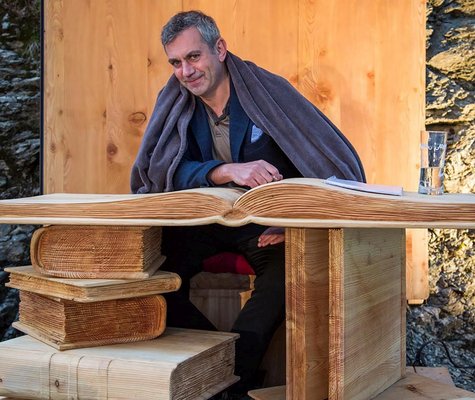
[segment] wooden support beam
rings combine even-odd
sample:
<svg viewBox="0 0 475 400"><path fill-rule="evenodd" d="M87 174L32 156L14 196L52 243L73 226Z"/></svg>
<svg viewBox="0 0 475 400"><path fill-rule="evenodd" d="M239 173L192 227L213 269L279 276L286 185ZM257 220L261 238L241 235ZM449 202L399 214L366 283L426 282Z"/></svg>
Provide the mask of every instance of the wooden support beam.
<svg viewBox="0 0 475 400"><path fill-rule="evenodd" d="M429 296L429 282L428 259L428 231L425 229L406 229L406 268L406 297L409 304L422 304Z"/></svg>
<svg viewBox="0 0 475 400"><path fill-rule="evenodd" d="M400 379L405 374L405 259L404 255L405 243L404 230L396 229L330 229L330 277L329 356L329 400L366 400L372 398Z"/></svg>
<svg viewBox="0 0 475 400"><path fill-rule="evenodd" d="M287 398L295 400L311 399L316 400L322 400L328 397L328 265L328 229L305 229L291 228L286 230L286 287L287 361Z"/></svg>

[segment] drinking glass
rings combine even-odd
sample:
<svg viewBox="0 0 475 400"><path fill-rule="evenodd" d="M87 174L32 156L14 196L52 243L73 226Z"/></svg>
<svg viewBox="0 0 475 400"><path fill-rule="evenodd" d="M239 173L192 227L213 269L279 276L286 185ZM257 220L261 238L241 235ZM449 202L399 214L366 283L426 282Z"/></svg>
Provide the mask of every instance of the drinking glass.
<svg viewBox="0 0 475 400"><path fill-rule="evenodd" d="M443 171L445 163L445 159L447 144L447 132L443 131L421 131L421 143L420 147L421 151L421 161L419 187L418 192L422 194L435 195L439 195L443 194Z"/></svg>

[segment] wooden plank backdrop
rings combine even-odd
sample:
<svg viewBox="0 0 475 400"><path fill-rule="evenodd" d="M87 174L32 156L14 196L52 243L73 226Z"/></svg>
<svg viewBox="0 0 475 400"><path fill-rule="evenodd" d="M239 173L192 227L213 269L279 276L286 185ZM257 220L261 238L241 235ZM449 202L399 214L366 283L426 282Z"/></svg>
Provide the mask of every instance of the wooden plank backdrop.
<svg viewBox="0 0 475 400"><path fill-rule="evenodd" d="M417 190L419 133L424 127L425 59L425 0L259 0L45 0L45 98L44 121L44 192L125 193L129 192L129 173L158 92L172 72L160 44L160 29L174 12L199 8L215 18L231 51L285 77L311 101L323 110L349 138L361 156L369 182L404 186L405 190ZM427 251L424 245L425 232L407 234L412 257L408 257L408 271L427 268ZM415 281L416 286L411 285L412 278L408 275L408 294L410 298L423 299L429 293L423 269Z"/></svg>

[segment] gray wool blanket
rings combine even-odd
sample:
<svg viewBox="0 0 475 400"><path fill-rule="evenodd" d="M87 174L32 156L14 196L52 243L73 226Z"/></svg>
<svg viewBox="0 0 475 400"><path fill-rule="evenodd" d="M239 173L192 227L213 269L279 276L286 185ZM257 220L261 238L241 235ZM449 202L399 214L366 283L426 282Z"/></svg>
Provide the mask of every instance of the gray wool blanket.
<svg viewBox="0 0 475 400"><path fill-rule="evenodd" d="M350 143L325 115L307 100L283 78L269 72L228 52L226 64L238 98L245 112L255 125L269 134L287 155L304 177L327 178L334 175L339 178L362 181L366 180L360 159ZM151 193L167 191L173 191L173 176L186 149L188 125L195 109L195 99L173 75L159 94L131 173L131 189L133 193Z"/></svg>

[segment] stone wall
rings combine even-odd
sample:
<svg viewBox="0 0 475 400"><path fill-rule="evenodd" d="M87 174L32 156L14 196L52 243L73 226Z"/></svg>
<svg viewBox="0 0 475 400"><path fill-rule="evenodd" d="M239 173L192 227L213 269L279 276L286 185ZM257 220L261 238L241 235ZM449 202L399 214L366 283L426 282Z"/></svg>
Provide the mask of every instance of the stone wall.
<svg viewBox="0 0 475 400"><path fill-rule="evenodd" d="M429 0L427 32L427 128L450 130L450 144L447 158L445 187L448 192L475 192L475 127L474 76L475 72L474 29L475 3L471 0ZM39 194L39 39L39 0L0 0L0 188L0 198L24 197ZM475 230L456 231L436 230L430 232L430 296L426 305L410 308L408 314L408 363L413 363L418 351L423 348L422 361L430 365L450 365L442 345L431 341L440 339L444 341L455 362L462 364L475 364L475 255L474 250ZM28 263L28 245L33 227L0 225L0 338L9 338L17 334L10 326L17 313L18 300L16 291L6 289L4 267ZM459 386L475 391L474 370L451 367L452 375Z"/></svg>
<svg viewBox="0 0 475 400"><path fill-rule="evenodd" d="M427 47L426 125L428 129L443 129L449 131L449 144L445 172L445 191L452 193L475 193L475 103L474 99L475 79L475 2L471 0L428 0ZM447 365L457 385L475 392L475 369L455 368L449 359L444 346L440 341L444 342L453 361L460 366L475 366L475 230L430 230L429 250L430 254L430 297L425 305L411 308L408 314L408 362L412 364L423 345L427 344L422 353L422 361L430 366Z"/></svg>
<svg viewBox="0 0 475 400"><path fill-rule="evenodd" d="M39 194L40 111L39 32L39 0L18 0L14 2L7 0L0 0L0 157L0 199L23 197ZM29 263L29 241L34 227L26 226L0 225L0 339L7 339L20 334L11 327L12 322L16 317L18 306L18 294L16 290L6 288L4 284L7 279L7 273L2 270L9 266L25 265Z"/></svg>

